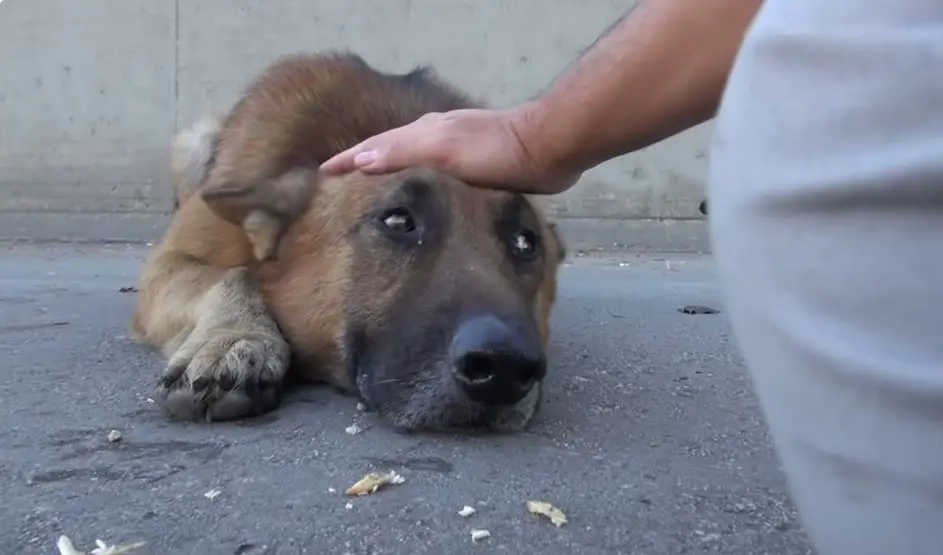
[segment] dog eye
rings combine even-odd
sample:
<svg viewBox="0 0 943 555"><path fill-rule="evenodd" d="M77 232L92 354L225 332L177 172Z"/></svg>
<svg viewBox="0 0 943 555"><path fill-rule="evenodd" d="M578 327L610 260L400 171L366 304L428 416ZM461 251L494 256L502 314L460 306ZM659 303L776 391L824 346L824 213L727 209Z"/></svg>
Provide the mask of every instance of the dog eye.
<svg viewBox="0 0 943 555"><path fill-rule="evenodd" d="M383 213L380 219L383 225L390 230L398 233L407 234L412 233L416 228L415 220L407 210L402 208L395 208L387 211Z"/></svg>
<svg viewBox="0 0 943 555"><path fill-rule="evenodd" d="M537 250L538 238L536 234L530 230L522 229L514 235L511 245L512 251L515 256L522 259L529 259L535 256Z"/></svg>

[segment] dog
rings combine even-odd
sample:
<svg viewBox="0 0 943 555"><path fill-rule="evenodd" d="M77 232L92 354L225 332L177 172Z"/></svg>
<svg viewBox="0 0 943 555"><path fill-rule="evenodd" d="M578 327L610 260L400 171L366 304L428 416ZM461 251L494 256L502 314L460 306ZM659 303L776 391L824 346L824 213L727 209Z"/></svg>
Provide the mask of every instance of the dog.
<svg viewBox="0 0 943 555"><path fill-rule="evenodd" d="M396 430L522 430L537 411L548 364L549 319L557 294L557 272L565 256L565 244L538 201L525 195L473 187L439 171L421 167L381 176L354 173L332 178L318 172L319 163L373 135L409 123L428 113L483 106L424 66L402 74L381 73L350 51L291 55L276 60L253 79L225 116L208 116L174 137L170 154L175 204L167 230L148 255L138 283L138 299L131 325L136 340L162 351L168 364L156 387L156 401L170 417L188 420L221 421L252 417L280 407L287 378L325 383L354 395Z"/></svg>

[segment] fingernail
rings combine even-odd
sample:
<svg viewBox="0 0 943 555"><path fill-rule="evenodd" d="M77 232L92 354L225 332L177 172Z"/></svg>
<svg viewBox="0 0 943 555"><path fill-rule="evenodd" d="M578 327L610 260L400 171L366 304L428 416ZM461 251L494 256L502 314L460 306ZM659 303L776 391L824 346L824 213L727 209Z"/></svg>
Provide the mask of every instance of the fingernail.
<svg viewBox="0 0 943 555"><path fill-rule="evenodd" d="M354 158L354 164L359 167L368 166L374 164L377 160L377 153L374 149L357 154Z"/></svg>

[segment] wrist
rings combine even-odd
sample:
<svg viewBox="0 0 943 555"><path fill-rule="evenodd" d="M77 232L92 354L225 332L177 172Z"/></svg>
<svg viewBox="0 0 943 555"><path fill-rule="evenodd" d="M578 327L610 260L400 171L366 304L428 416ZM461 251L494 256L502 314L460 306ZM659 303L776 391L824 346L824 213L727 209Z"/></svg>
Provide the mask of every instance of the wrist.
<svg viewBox="0 0 943 555"><path fill-rule="evenodd" d="M586 169L573 164L575 147L567 142L569 135L554 128L550 110L543 99L539 98L525 102L510 110L509 118L511 127L519 142L522 150L537 179L547 184L548 192L561 192L571 186L573 181Z"/></svg>

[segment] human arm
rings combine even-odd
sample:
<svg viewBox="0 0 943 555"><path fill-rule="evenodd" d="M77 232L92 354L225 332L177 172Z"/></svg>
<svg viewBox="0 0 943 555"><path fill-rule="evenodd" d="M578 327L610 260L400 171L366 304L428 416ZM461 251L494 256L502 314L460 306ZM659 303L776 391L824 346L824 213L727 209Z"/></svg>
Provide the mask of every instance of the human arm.
<svg viewBox="0 0 943 555"><path fill-rule="evenodd" d="M640 0L637 6L610 28L539 97L507 110L461 110L424 116L412 124L377 135L327 161L321 168L333 174L356 169L371 173L392 171L414 165L434 165L481 186L511 188L533 193L558 193L570 187L581 173L611 158L643 148L713 117L742 37L762 0Z"/></svg>

